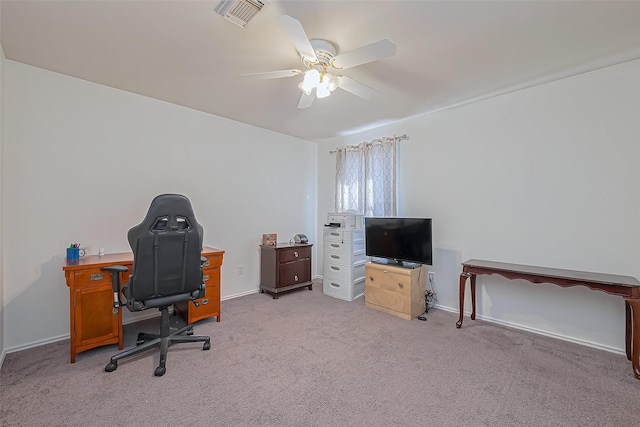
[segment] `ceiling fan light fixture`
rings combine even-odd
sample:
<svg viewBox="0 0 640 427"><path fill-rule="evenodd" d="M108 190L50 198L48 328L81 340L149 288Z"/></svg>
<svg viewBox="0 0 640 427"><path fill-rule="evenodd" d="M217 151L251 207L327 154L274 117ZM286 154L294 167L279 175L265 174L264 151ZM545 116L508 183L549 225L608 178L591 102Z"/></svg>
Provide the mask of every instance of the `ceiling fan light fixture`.
<svg viewBox="0 0 640 427"><path fill-rule="evenodd" d="M316 89L316 97L319 98L324 98L329 96L331 92L327 86L328 85L323 84L319 84Z"/></svg>
<svg viewBox="0 0 640 427"><path fill-rule="evenodd" d="M320 82L320 74L316 69L311 69L304 73L304 77L303 81L299 83L298 88L307 95L311 94L312 89L318 86Z"/></svg>
<svg viewBox="0 0 640 427"><path fill-rule="evenodd" d="M306 95L310 95L311 93L312 87L311 89L307 89L304 84L304 81L298 84L298 88Z"/></svg>
<svg viewBox="0 0 640 427"><path fill-rule="evenodd" d="M339 83L338 78L334 75L330 73L325 73L322 79L322 84L326 86L329 91L332 92L337 88Z"/></svg>

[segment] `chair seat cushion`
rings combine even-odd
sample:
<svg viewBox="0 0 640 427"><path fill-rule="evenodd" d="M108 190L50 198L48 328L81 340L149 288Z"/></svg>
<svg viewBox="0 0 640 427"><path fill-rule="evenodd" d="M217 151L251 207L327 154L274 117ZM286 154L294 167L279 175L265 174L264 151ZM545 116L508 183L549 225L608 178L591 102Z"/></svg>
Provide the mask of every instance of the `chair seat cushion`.
<svg viewBox="0 0 640 427"><path fill-rule="evenodd" d="M128 285L122 288L122 293L126 299L126 305L129 310L133 312L140 311L151 308L158 308L170 306L178 302L192 300L204 297L205 293L205 287L203 283L200 289L190 292L174 295L162 297L158 297L142 301L138 301L131 298Z"/></svg>

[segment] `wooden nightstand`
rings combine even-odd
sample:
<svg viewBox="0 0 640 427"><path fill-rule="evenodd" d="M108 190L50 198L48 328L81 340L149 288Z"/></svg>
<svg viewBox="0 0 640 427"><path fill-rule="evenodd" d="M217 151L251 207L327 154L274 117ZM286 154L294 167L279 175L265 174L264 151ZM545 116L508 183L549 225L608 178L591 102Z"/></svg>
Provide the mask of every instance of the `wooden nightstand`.
<svg viewBox="0 0 640 427"><path fill-rule="evenodd" d="M273 295L273 299L277 299L280 293L304 287L312 291L311 272L311 250L312 244L280 244L276 246L261 245L261 273L260 292L266 292Z"/></svg>

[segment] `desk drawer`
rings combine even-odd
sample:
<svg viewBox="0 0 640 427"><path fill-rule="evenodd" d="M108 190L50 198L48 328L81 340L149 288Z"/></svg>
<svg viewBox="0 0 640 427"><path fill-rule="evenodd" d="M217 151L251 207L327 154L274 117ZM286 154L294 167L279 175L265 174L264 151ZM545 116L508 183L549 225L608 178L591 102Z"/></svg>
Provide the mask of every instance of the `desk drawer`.
<svg viewBox="0 0 640 427"><path fill-rule="evenodd" d="M98 285L111 284L112 280L111 275L109 271L105 271L98 269L92 269L76 271L74 274L74 278L76 286L91 286Z"/></svg>
<svg viewBox="0 0 640 427"><path fill-rule="evenodd" d="M203 268L205 269L210 268L221 267L222 263L222 256L220 255L202 255L208 260L204 263Z"/></svg>

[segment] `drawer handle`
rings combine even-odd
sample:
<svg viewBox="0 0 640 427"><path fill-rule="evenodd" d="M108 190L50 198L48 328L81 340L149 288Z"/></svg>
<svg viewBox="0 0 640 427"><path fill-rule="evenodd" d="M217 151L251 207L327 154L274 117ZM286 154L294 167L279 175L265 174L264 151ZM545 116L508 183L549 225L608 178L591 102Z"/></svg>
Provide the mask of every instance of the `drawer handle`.
<svg viewBox="0 0 640 427"><path fill-rule="evenodd" d="M403 289L402 288L404 287L403 283L398 283L399 288Z"/></svg>
<svg viewBox="0 0 640 427"><path fill-rule="evenodd" d="M203 275L203 281L207 281L211 278L210 277L209 275L205 275L204 277Z"/></svg>
<svg viewBox="0 0 640 427"><path fill-rule="evenodd" d="M331 282L330 285L331 287L338 288L340 287L340 285L336 283Z"/></svg>
<svg viewBox="0 0 640 427"><path fill-rule="evenodd" d="M370 281L374 281L374 280L373 276L370 276L369 279Z"/></svg>
<svg viewBox="0 0 640 427"><path fill-rule="evenodd" d="M299 279L297 275L294 276L294 280L296 283Z"/></svg>
<svg viewBox="0 0 640 427"><path fill-rule="evenodd" d="M337 271L341 269L340 268L335 266L333 266L329 267L333 270Z"/></svg>
<svg viewBox="0 0 640 427"><path fill-rule="evenodd" d="M201 304L205 305L209 303L209 300L207 299L202 299L201 302Z"/></svg>
<svg viewBox="0 0 640 427"><path fill-rule="evenodd" d="M90 276L90 280L94 281L95 280L102 280L104 278L104 274L100 273L101 274L91 274Z"/></svg>
<svg viewBox="0 0 640 427"><path fill-rule="evenodd" d="M294 255L297 259L298 255L298 252L296 251L294 251Z"/></svg>
<svg viewBox="0 0 640 427"><path fill-rule="evenodd" d="M333 243L331 245L332 247L339 248L340 246L339 244Z"/></svg>
<svg viewBox="0 0 640 427"><path fill-rule="evenodd" d="M340 236L340 234L336 232L331 232L330 234L333 236Z"/></svg>
<svg viewBox="0 0 640 427"><path fill-rule="evenodd" d="M336 255L331 255L331 258L336 259L340 259L340 256Z"/></svg>
<svg viewBox="0 0 640 427"><path fill-rule="evenodd" d="M202 264L203 267L206 267L211 265L209 261L208 260L203 263Z"/></svg>

